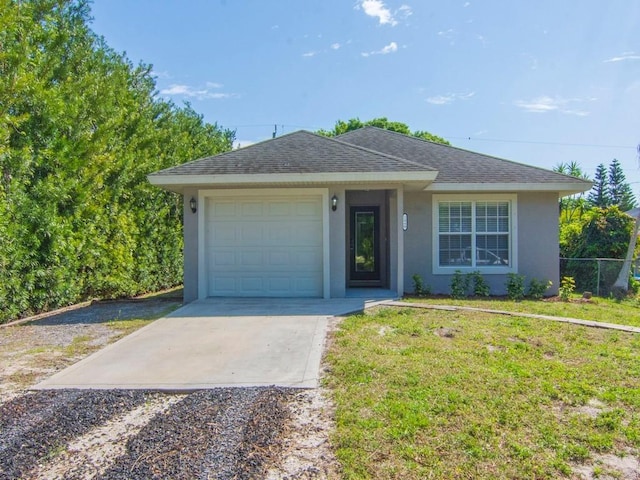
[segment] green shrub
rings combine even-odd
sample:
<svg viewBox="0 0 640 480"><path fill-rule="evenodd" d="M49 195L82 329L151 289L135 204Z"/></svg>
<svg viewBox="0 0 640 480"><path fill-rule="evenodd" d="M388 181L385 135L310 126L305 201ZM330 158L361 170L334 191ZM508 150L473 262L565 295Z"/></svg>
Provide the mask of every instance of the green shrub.
<svg viewBox="0 0 640 480"><path fill-rule="evenodd" d="M475 271L467 274L468 282L472 287L474 295L488 297L490 294L490 287L486 282L480 271Z"/></svg>
<svg viewBox="0 0 640 480"><path fill-rule="evenodd" d="M538 300L542 298L547 290L552 286L552 282L549 280L545 282L541 280L535 279L537 278L532 278L529 283L527 294L528 297Z"/></svg>
<svg viewBox="0 0 640 480"><path fill-rule="evenodd" d="M418 274L414 274L412 277L414 289L414 293L416 296L429 295L431 292L431 288L427 285L424 284L422 277Z"/></svg>
<svg viewBox="0 0 640 480"><path fill-rule="evenodd" d="M576 288L574 277L566 276L561 279L559 290L559 295L562 300L566 302L569 301L571 295L575 290L575 286Z"/></svg>
<svg viewBox="0 0 640 480"><path fill-rule="evenodd" d="M516 301L523 300L525 292L524 276L520 274L513 273L509 273L507 283L506 282L507 295L509 299Z"/></svg>
<svg viewBox="0 0 640 480"><path fill-rule="evenodd" d="M456 299L460 299L466 297L469 286L469 277L463 275L460 270L456 270L453 275L451 280L450 287L450 294L452 298Z"/></svg>

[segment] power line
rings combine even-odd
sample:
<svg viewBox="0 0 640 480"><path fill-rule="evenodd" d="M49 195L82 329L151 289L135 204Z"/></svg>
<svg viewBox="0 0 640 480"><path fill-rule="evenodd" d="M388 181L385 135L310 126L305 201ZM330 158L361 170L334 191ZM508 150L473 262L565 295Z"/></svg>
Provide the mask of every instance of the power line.
<svg viewBox="0 0 640 480"><path fill-rule="evenodd" d="M594 148L623 148L636 149L636 146L622 145L591 144L581 143L573 143L555 142L541 141L519 140L496 139L490 138L459 137L445 136L444 138L451 140L460 140L479 141L492 142L507 143L530 144L548 145L557 146L585 147Z"/></svg>
<svg viewBox="0 0 640 480"><path fill-rule="evenodd" d="M540 145L559 146L573 147L594 148L606 148L629 149L637 150L640 146L599 144L559 142L528 140L488 138L451 136L438 135L448 140L459 140L485 142L524 144ZM324 128L317 126L287 124L278 124L284 134L285 128L290 129L295 129L318 130ZM225 127L234 129L241 128L252 128L275 127L273 122L268 124L257 124L235 125L230 125Z"/></svg>

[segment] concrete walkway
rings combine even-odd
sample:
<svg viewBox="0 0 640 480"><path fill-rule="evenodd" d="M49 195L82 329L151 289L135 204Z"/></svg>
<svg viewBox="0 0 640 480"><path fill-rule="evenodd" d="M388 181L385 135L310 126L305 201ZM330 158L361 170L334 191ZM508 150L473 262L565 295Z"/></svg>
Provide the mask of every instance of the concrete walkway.
<svg viewBox="0 0 640 480"><path fill-rule="evenodd" d="M520 312L461 306L437 305L421 303L398 301L391 300L381 303L385 305L396 307L403 307L451 311L462 310L496 314L510 316L538 319L560 322L605 329L617 330L632 333L640 333L640 327L629 326L622 324L617 324L572 318Z"/></svg>
<svg viewBox="0 0 640 480"><path fill-rule="evenodd" d="M85 388L94 389L153 389L171 391L193 390L217 387L273 385L291 387L312 388L318 385L319 370L329 318L360 311L378 302L365 298L323 299L210 299L189 304L112 344L35 386L35 389Z"/></svg>

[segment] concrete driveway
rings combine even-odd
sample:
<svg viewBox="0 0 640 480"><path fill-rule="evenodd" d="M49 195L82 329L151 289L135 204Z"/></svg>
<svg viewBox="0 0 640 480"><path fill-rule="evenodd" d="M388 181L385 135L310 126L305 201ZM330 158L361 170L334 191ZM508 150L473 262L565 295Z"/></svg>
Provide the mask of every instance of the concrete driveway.
<svg viewBox="0 0 640 480"><path fill-rule="evenodd" d="M35 389L85 388L96 389L153 389L173 391L190 390L227 386L254 386L271 385L306 388L316 387L329 318L363 310L372 303L362 298L323 299L210 299L189 304L139 330L36 385Z"/></svg>

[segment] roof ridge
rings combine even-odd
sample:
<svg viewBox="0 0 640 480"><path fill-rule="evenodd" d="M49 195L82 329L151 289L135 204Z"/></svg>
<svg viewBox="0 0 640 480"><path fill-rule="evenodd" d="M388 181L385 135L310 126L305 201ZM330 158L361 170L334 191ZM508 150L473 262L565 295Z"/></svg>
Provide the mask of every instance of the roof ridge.
<svg viewBox="0 0 640 480"><path fill-rule="evenodd" d="M409 165L417 166L428 169L430 171L437 171L435 168L397 156L389 154L372 149L353 144L345 141L340 140L336 137L329 137L304 130L300 130L299 132L303 132L319 137L327 139L345 146L370 153L376 154L376 155L391 159L405 163Z"/></svg>
<svg viewBox="0 0 640 480"><path fill-rule="evenodd" d="M446 145L428 140L418 137L374 126L365 126L358 129L347 132L338 136L338 137L354 133L360 130L370 129L380 131L413 140L419 141L433 145L439 148L448 148L460 151L474 155L477 155L509 163L513 165L530 168L550 173L574 180L579 180L583 182L593 184L593 181L555 171L550 169L516 161L496 156L478 152L452 145Z"/></svg>

